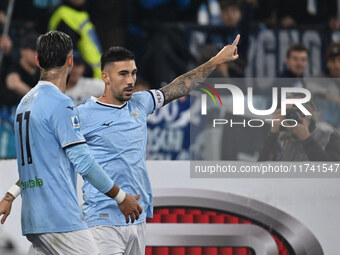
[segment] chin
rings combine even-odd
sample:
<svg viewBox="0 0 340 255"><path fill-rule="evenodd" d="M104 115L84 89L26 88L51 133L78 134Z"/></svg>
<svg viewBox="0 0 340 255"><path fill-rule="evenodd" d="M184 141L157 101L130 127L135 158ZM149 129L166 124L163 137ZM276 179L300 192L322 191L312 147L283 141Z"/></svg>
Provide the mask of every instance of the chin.
<svg viewBox="0 0 340 255"><path fill-rule="evenodd" d="M126 96L122 97L122 100L125 101L129 101L131 99L132 95L130 96Z"/></svg>

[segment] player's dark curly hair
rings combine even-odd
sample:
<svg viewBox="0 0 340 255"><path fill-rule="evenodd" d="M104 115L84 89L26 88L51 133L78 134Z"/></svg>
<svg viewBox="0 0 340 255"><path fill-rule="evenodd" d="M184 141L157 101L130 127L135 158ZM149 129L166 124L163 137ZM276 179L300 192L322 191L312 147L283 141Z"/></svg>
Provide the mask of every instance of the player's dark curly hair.
<svg viewBox="0 0 340 255"><path fill-rule="evenodd" d="M104 52L101 58L101 70L103 70L106 64L114 62L130 60L135 60L135 57L133 53L129 50L123 47L116 46L118 47L111 47Z"/></svg>
<svg viewBox="0 0 340 255"><path fill-rule="evenodd" d="M39 36L37 43L37 53L39 61L40 67L46 71L63 66L65 64L67 57L72 50L73 46L72 39L66 34L60 31L54 30Z"/></svg>

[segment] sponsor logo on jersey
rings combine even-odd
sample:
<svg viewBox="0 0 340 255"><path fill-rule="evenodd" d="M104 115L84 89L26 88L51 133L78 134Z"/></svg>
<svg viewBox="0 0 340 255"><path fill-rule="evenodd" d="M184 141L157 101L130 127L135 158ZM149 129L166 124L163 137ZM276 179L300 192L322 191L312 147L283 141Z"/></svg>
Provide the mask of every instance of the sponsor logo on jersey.
<svg viewBox="0 0 340 255"><path fill-rule="evenodd" d="M20 183L20 187L23 191L24 190L28 188L32 188L39 187L43 186L43 179L36 177L34 179L30 179L27 181L21 181Z"/></svg>

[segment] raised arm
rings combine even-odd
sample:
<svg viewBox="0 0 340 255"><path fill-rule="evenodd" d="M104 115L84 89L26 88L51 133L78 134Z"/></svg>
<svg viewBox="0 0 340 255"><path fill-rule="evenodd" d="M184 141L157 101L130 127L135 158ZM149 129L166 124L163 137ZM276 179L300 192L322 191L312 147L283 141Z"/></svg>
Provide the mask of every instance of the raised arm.
<svg viewBox="0 0 340 255"><path fill-rule="evenodd" d="M164 93L165 99L165 104L166 104L176 99L187 95L209 76L219 64L236 60L238 58L237 49L237 45L239 41L240 35L237 35L233 43L224 47L218 54L205 63L194 69L178 77L168 85L160 89Z"/></svg>

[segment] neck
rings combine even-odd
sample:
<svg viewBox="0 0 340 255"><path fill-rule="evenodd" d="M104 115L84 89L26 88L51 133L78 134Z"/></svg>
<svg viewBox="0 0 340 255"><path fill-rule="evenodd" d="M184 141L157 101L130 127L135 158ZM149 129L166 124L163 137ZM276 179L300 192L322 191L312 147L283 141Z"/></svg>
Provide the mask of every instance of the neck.
<svg viewBox="0 0 340 255"><path fill-rule="evenodd" d="M78 82L74 82L70 80L69 80L67 84L67 89L70 89L74 87L77 83Z"/></svg>
<svg viewBox="0 0 340 255"><path fill-rule="evenodd" d="M20 62L19 62L22 68L30 74L35 74L36 70L36 69L37 68L33 67L26 62L22 59L20 59Z"/></svg>
<svg viewBox="0 0 340 255"><path fill-rule="evenodd" d="M62 70L58 69L53 69L51 70L46 72L42 70L40 80L47 81L51 82L52 83L58 87L64 94L66 90L66 89L67 71Z"/></svg>

